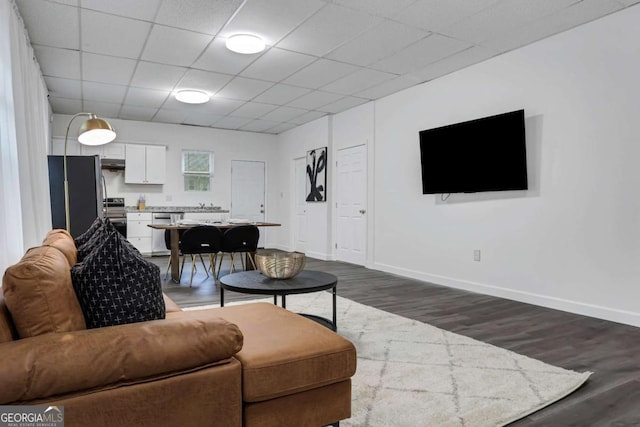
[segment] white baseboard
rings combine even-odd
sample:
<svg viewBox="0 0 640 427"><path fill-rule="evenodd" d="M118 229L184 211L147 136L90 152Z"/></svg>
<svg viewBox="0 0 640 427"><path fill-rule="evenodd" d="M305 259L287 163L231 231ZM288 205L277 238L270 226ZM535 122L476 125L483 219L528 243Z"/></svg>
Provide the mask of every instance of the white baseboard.
<svg viewBox="0 0 640 427"><path fill-rule="evenodd" d="M640 327L640 313L627 311L548 296L500 287L443 276L429 274L413 270L401 268L381 263L374 263L372 268L378 270L439 285L517 301L601 319Z"/></svg>
<svg viewBox="0 0 640 427"><path fill-rule="evenodd" d="M270 243L265 246L268 249L276 249L285 251L289 252L291 251L289 247L287 245L277 244L270 244Z"/></svg>
<svg viewBox="0 0 640 427"><path fill-rule="evenodd" d="M306 251L305 254L308 258L309 257L325 261L327 261L331 260L331 258L329 254L312 251Z"/></svg>

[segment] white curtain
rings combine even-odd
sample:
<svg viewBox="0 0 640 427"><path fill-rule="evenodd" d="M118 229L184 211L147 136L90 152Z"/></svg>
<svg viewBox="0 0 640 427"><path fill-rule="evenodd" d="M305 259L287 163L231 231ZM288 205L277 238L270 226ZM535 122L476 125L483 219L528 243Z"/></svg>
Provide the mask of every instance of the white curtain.
<svg viewBox="0 0 640 427"><path fill-rule="evenodd" d="M0 272L4 272L5 268L18 261L27 248L40 244L46 232L51 226L47 157L50 136L49 119L50 114L46 88L37 62L25 31L23 22L13 0L0 0L0 225Z"/></svg>

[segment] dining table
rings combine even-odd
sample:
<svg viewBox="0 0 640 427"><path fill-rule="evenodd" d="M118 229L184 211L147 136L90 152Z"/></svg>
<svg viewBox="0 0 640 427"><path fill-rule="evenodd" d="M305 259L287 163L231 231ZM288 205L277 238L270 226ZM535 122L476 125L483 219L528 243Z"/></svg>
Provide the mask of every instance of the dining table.
<svg viewBox="0 0 640 427"><path fill-rule="evenodd" d="M171 269L171 277L174 283L180 283L180 273L179 256L180 252L179 243L179 231L184 230L203 225L215 227L223 231L234 227L246 225L253 225L259 227L269 227L282 226L278 223L262 222L237 222L232 223L214 222L195 222L169 224L149 224L148 227L160 230L170 230L170 247ZM247 269L253 268L250 263L245 263Z"/></svg>

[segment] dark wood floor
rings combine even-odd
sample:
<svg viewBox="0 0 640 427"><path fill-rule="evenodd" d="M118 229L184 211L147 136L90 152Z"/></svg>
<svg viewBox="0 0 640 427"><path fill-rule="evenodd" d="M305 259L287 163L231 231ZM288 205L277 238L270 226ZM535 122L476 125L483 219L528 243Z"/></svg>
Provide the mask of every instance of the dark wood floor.
<svg viewBox="0 0 640 427"><path fill-rule="evenodd" d="M339 277L338 294L343 297L393 313L417 320L571 370L595 372L586 384L568 397L512 425L517 427L528 426L640 426L640 328L615 323L460 290L452 289L340 262L331 262L309 259L305 268L330 272ZM165 279L164 291L182 307L219 303L219 291L213 280L205 276L201 265L190 289L187 267L180 286ZM252 299L256 296L227 292L228 300ZM167 257L156 258L152 260L165 269ZM223 275L229 267L223 265Z"/></svg>

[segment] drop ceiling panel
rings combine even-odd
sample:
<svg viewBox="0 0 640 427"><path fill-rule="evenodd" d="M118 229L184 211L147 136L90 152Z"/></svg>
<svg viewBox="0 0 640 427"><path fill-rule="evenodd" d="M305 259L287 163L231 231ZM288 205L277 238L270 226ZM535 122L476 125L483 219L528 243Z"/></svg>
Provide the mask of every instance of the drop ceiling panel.
<svg viewBox="0 0 640 427"><path fill-rule="evenodd" d="M241 130L256 132L263 132L269 129L274 127L280 123L278 122L274 122L260 119L256 119L244 125L239 128Z"/></svg>
<svg viewBox="0 0 640 427"><path fill-rule="evenodd" d="M405 74L422 68L429 64L442 59L455 53L470 47L471 44L457 39L436 34L432 34L426 38L387 58L372 65L373 68L397 74Z"/></svg>
<svg viewBox="0 0 640 427"><path fill-rule="evenodd" d="M82 101L73 99L50 97L49 100L50 103L55 112L59 114L74 114L82 110Z"/></svg>
<svg viewBox="0 0 640 427"><path fill-rule="evenodd" d="M233 116L252 118L252 119L259 118L263 116L278 107L274 106L276 105L258 103L256 102L248 102L232 112Z"/></svg>
<svg viewBox="0 0 640 427"><path fill-rule="evenodd" d="M365 66L375 62L393 54L399 50L429 35L429 32L397 23L389 20L385 20L378 25L372 28L328 54L327 57L333 59L345 62L353 63Z"/></svg>
<svg viewBox="0 0 640 427"><path fill-rule="evenodd" d="M255 98L254 101L279 105L283 105L310 92L312 90L284 84L276 84Z"/></svg>
<svg viewBox="0 0 640 427"><path fill-rule="evenodd" d="M286 107L280 107L263 116L262 119L267 120L279 122L286 122L296 117L308 112L308 110L298 108Z"/></svg>
<svg viewBox="0 0 640 427"><path fill-rule="evenodd" d="M354 95L361 98L372 99L377 99L394 93L415 85L420 82L412 78L401 76L384 82L380 84L356 93Z"/></svg>
<svg viewBox="0 0 640 427"><path fill-rule="evenodd" d="M319 118L327 115L326 113L317 111L311 111L309 112L304 114L300 116L298 116L290 120L289 122L299 125L315 120Z"/></svg>
<svg viewBox="0 0 640 427"><path fill-rule="evenodd" d="M128 85L130 82L137 63L135 60L95 54L89 53L84 53L82 57L82 68L83 80L105 83L109 83L123 85Z"/></svg>
<svg viewBox="0 0 640 427"><path fill-rule="evenodd" d="M209 113L214 114L221 115L225 115L229 114L245 103L243 101L227 99L222 98L214 97L207 103L206 108Z"/></svg>
<svg viewBox="0 0 640 427"><path fill-rule="evenodd" d="M245 126L252 131L272 133L391 94L422 82L434 79L502 53L571 28L636 3L640 0L222 0L16 0L47 84L54 113L74 113L91 108L102 115L115 114L123 118L216 127L235 128ZM223 46L226 39L233 31L261 35L267 44L265 52L245 56L230 52ZM171 94L178 88L200 89L214 95L208 103L192 106L178 103Z"/></svg>
<svg viewBox="0 0 640 427"><path fill-rule="evenodd" d="M83 111L91 112L99 116L104 117L117 117L120 109L120 105L118 104L94 101L83 101Z"/></svg>
<svg viewBox="0 0 640 427"><path fill-rule="evenodd" d="M508 36L495 37L489 40L483 41L482 45L492 48L498 51L504 51L525 45L545 37L562 31L571 25L577 25L588 22L598 17L612 13L624 7L616 0L584 0L561 10L556 14L538 19L526 25L519 27L508 32Z"/></svg>
<svg viewBox="0 0 640 427"><path fill-rule="evenodd" d="M158 25L154 25L148 39L141 58L148 61L173 65L190 66L202 54L204 50L212 40L212 36L185 30Z"/></svg>
<svg viewBox="0 0 640 427"><path fill-rule="evenodd" d="M227 116L217 121L213 124L216 127L227 129L237 129L244 125L253 120L254 119L243 117Z"/></svg>
<svg viewBox="0 0 640 427"><path fill-rule="evenodd" d="M276 48L272 48L245 69L241 74L242 76L277 82L279 82L305 66L316 60L316 57L311 56Z"/></svg>
<svg viewBox="0 0 640 427"><path fill-rule="evenodd" d="M321 91L314 91L296 99L288 104L289 106L312 110L322 106L336 101L344 97L343 95L332 93L325 92Z"/></svg>
<svg viewBox="0 0 640 427"><path fill-rule="evenodd" d="M34 50L42 71L43 75L64 78L77 79L81 79L80 56L78 51L74 50L64 49L35 45Z"/></svg>
<svg viewBox="0 0 640 427"><path fill-rule="evenodd" d="M109 55L136 59L139 57L151 27L151 23L90 11L83 9L81 15L81 25L82 49L90 52Z"/></svg>
<svg viewBox="0 0 640 427"><path fill-rule="evenodd" d="M319 88L353 72L357 71L360 67L339 62L324 59L320 59L306 67L284 80L284 83L309 88Z"/></svg>
<svg viewBox="0 0 640 427"><path fill-rule="evenodd" d="M78 80L67 79L54 77L45 77L45 81L51 97L63 97L81 100L82 94L81 82Z"/></svg>
<svg viewBox="0 0 640 427"><path fill-rule="evenodd" d="M319 108L318 109L319 111L336 114L343 111L354 107L362 104L368 101L368 100L360 98L347 96L337 101Z"/></svg>
<svg viewBox="0 0 640 427"><path fill-rule="evenodd" d="M154 116L158 110L154 108L142 107L134 106L130 106L124 105L121 109L118 117L122 119L144 121L151 121Z"/></svg>
<svg viewBox="0 0 640 427"><path fill-rule="evenodd" d="M29 36L31 43L69 49L80 49L79 41L80 29L77 8L52 2L36 2L32 0L18 0L17 3L21 15L28 29ZM46 25L50 22L55 23L55 25Z"/></svg>
<svg viewBox="0 0 640 427"><path fill-rule="evenodd" d="M193 89L202 90L212 95L217 92L232 79L232 76L224 74L198 70L190 69L179 82L176 89Z"/></svg>
<svg viewBox="0 0 640 427"><path fill-rule="evenodd" d="M115 103L120 104L123 102L127 87L118 85L107 84L83 81L82 86L84 99L94 101L101 101L109 103Z"/></svg>
<svg viewBox="0 0 640 427"><path fill-rule="evenodd" d="M188 114L185 118L183 122L185 124L193 125L198 126L210 126L214 123L224 117L219 115L214 115L206 113L195 113L193 114Z"/></svg>
<svg viewBox="0 0 640 427"><path fill-rule="evenodd" d="M152 121L155 122L182 124L186 117L188 113L183 111L179 111L164 109L160 109L153 118Z"/></svg>
<svg viewBox="0 0 640 427"><path fill-rule="evenodd" d="M298 126L297 124L291 123L282 123L278 125L270 129L269 128L269 133L278 134L286 131Z"/></svg>
<svg viewBox="0 0 640 427"><path fill-rule="evenodd" d="M157 15L156 22L169 26L195 31L211 35L215 35L222 27L241 4L243 0L164 0Z"/></svg>
<svg viewBox="0 0 640 427"><path fill-rule="evenodd" d="M326 4L318 0L309 0L305 1L295 0L270 0L268 1L247 1L220 34L224 37L238 33L247 33L259 35L264 38L268 45L273 45L302 22Z"/></svg>
<svg viewBox="0 0 640 427"><path fill-rule="evenodd" d="M273 85L273 83L240 77L236 77L215 95L225 98L240 100L250 100L266 90Z"/></svg>
<svg viewBox="0 0 640 427"><path fill-rule="evenodd" d="M188 69L185 68L140 61L134 74L131 84L132 86L159 90L172 90Z"/></svg>
<svg viewBox="0 0 640 427"><path fill-rule="evenodd" d="M353 10L331 4L328 4L282 40L277 46L283 48L313 55L322 56L369 28L381 22L381 18L375 17L366 13Z"/></svg>
<svg viewBox="0 0 640 427"><path fill-rule="evenodd" d="M232 52L225 48L225 40L217 37L213 41L198 60L194 63L193 67L200 69L229 74L235 74L239 73L251 63L257 59L261 54L257 54L245 55Z"/></svg>
<svg viewBox="0 0 640 427"><path fill-rule="evenodd" d="M476 14L482 10L487 8L502 0L449 0L445 1L435 0L426 0L422 1L417 1L398 13L394 18L398 22L414 27L424 29L428 31L437 31Z"/></svg>
<svg viewBox="0 0 640 427"><path fill-rule="evenodd" d="M170 91L164 91L144 88L130 87L125 98L125 104L131 106L144 106L155 109L160 108L169 95Z"/></svg>
<svg viewBox="0 0 640 427"><path fill-rule="evenodd" d="M421 69L407 75L407 76L420 82L424 82L450 73L454 71L482 61L497 55L497 51L479 46L475 46L457 53L446 58L440 61L435 62Z"/></svg>
<svg viewBox="0 0 640 427"><path fill-rule="evenodd" d="M82 7L89 9L126 17L149 21L153 20L156 13L161 2L161 0L137 0L133 1L129 0L82 0Z"/></svg>
<svg viewBox="0 0 640 427"><path fill-rule="evenodd" d="M501 1L467 18L440 30L440 33L476 43L484 41L505 33L510 30L524 25L537 19L552 14L581 0L510 0L508 1Z"/></svg>
<svg viewBox="0 0 640 427"><path fill-rule="evenodd" d="M415 2L415 0L335 0L331 0L331 2L339 5L383 17L392 18L396 16L400 11L405 9L406 7Z"/></svg>
<svg viewBox="0 0 640 427"><path fill-rule="evenodd" d="M396 77L397 75L380 71L368 69L361 69L332 83L323 87L322 90L348 95L358 92Z"/></svg>

